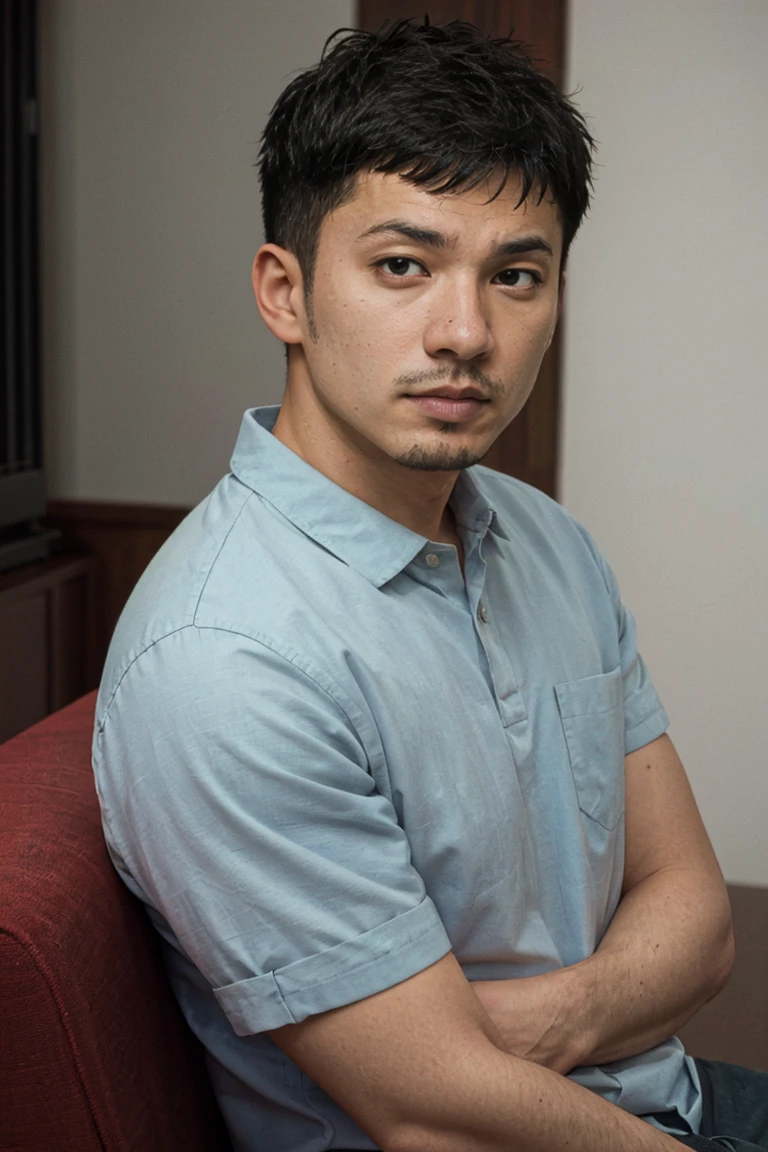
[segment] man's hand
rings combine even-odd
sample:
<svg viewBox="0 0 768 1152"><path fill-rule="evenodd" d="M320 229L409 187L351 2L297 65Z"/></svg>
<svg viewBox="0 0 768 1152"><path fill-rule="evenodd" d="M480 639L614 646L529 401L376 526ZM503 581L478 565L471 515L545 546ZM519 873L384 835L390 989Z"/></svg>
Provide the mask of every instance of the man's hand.
<svg viewBox="0 0 768 1152"><path fill-rule="evenodd" d="M721 875L682 766L670 740L664 736L626 757L626 860L623 896L612 922L596 952L581 963L540 976L511 980L475 982L472 986L501 1035L508 1052L565 1074L577 1065L604 1063L636 1055L668 1038L723 986L733 959L733 943L729 902Z"/></svg>
<svg viewBox="0 0 768 1152"><path fill-rule="evenodd" d="M576 1066L589 1062L591 1042L587 1006L593 998L584 989L581 975L574 966L538 976L494 981L476 981L471 985L498 1031L508 1053L536 1063L564 1075Z"/></svg>

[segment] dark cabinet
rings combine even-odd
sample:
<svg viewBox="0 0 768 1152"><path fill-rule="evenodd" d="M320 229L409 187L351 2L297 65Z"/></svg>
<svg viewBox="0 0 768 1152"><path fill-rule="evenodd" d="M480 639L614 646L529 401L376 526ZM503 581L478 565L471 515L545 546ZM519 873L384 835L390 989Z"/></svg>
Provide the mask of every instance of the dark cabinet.
<svg viewBox="0 0 768 1152"><path fill-rule="evenodd" d="M54 556L53 558L0 574L0 742L7 739L81 695L92 687L94 670L89 667L92 649L92 585L94 561L90 556Z"/></svg>

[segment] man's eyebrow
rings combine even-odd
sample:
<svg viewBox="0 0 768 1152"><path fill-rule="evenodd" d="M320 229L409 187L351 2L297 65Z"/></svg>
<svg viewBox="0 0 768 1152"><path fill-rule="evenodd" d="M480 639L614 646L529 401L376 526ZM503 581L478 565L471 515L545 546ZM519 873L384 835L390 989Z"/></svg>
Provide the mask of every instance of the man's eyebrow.
<svg viewBox="0 0 768 1152"><path fill-rule="evenodd" d="M531 252L543 252L551 257L553 253L552 246L540 235L529 235L501 243L494 248L492 253L492 257L512 257Z"/></svg>
<svg viewBox="0 0 768 1152"><path fill-rule="evenodd" d="M438 249L446 249L455 245L456 239L437 231L416 226L402 220L390 220L373 226L361 234L358 239L381 234L394 234L421 245ZM543 237L537 234L531 234L500 243L493 248L490 254L491 258L505 258L533 252L542 252L552 257L553 249L549 242Z"/></svg>
<svg viewBox="0 0 768 1152"><path fill-rule="evenodd" d="M438 231L419 227L402 220L390 220L373 226L361 234L358 239L363 238L381 233L396 234L424 246L442 249L452 246L455 241Z"/></svg>

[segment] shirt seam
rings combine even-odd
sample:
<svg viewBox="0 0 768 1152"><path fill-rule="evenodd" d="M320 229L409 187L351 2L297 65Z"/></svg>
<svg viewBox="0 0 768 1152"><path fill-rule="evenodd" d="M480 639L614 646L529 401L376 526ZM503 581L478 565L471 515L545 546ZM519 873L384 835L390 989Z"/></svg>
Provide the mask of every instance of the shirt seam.
<svg viewBox="0 0 768 1152"><path fill-rule="evenodd" d="M293 1023L295 1023L295 1017L283 994L283 992L277 980L275 970L271 971L272 980L280 1002Z"/></svg>
<svg viewBox="0 0 768 1152"><path fill-rule="evenodd" d="M191 623L195 625L201 602L214 568L228 539L244 510L247 505L255 494L253 489L247 487L247 496L243 501L236 515L233 519L223 538L219 547L209 565L193 610Z"/></svg>
<svg viewBox="0 0 768 1152"><path fill-rule="evenodd" d="M151 649L169 637L193 627L193 623L185 623L156 637L137 652L129 661L116 681L104 708L103 719L97 722L96 728L100 735L104 733L110 709L123 681L135 664Z"/></svg>
<svg viewBox="0 0 768 1152"><path fill-rule="evenodd" d="M115 683L104 708L103 719L96 722L96 730L100 735L104 732L109 712L115 697L125 677L136 662L159 642L194 625L202 597L215 565L227 540L239 519L246 505L254 494L253 490L247 488L247 494L224 536L219 547L210 563L194 607L191 621L169 630L161 635L156 637L133 656L125 667Z"/></svg>
<svg viewBox="0 0 768 1152"><path fill-rule="evenodd" d="M330 949L325 949L320 952L255 976L246 977L228 984L213 988L214 996L227 995L255 981L263 981L270 977L281 1004L294 1022L296 1018L292 1005L294 1000L339 981L338 973L318 979L313 977L309 981L301 980L293 991L286 991L282 985L283 980L292 978L283 974L296 965L319 959L341 945L335 945ZM348 979L377 968L404 945L401 941L378 951L364 960L344 969L344 978ZM440 917L433 905L433 912L436 916L436 922L427 929L409 936L405 945L421 947L425 938L430 936L437 929L441 929L447 938L447 947L443 948L439 957L424 964L418 971L422 971L452 950L452 944ZM347 941L340 942L345 945L353 944L360 937L383 931L403 916L422 910L431 898L426 892L419 903L404 913L400 913ZM389 983L383 990L393 986Z"/></svg>
<svg viewBox="0 0 768 1152"><path fill-rule="evenodd" d="M411 908L392 917L346 941L339 942L344 946L353 944L363 936L386 930L397 920L406 915L411 915L423 908L427 901L433 902L426 892L421 900ZM298 961L294 961L277 969L270 970L285 1007L293 1015L285 995L292 997L293 993L286 993L281 986L282 974L297 963L303 964L310 960L322 957L340 945L334 945L329 949L325 949L308 957L303 957ZM394 951L403 947L403 941L398 941L394 945L381 950L345 971L346 977L351 977L385 960ZM314 979L309 983L300 985L299 992L305 992L322 988L326 985L338 981L338 973L319 979ZM419 943L431 929L422 929L420 935L414 934L408 943ZM247 977L225 987L231 988L254 979L262 979L264 976ZM445 931L445 927L436 912L438 925Z"/></svg>
<svg viewBox="0 0 768 1152"><path fill-rule="evenodd" d="M372 967L376 967L393 953L393 948L389 947L363 961L347 971L346 975L350 978L364 972ZM315 980L299 989L300 993L304 993L322 988L327 985L338 981L338 976L334 975ZM281 996L287 1007L286 993L280 987L281 977L278 970L274 970L273 974L280 990ZM423 899L414 909L420 908L424 904L425 900ZM392 921L383 922L381 927L386 928ZM318 957L324 954L318 952ZM294 993L288 993L291 998Z"/></svg>
<svg viewBox="0 0 768 1152"><path fill-rule="evenodd" d="M268 650L300 673L303 678L310 681L339 708L360 737L360 728L365 725L361 714L356 721L349 712L358 712L352 701L348 699L336 683L329 676L327 685L322 683L312 671L305 666L306 662L301 653L294 649L285 649L278 647L272 639L264 634L247 632L239 629L218 624L199 624L195 622L188 626L199 632L210 631L239 636ZM366 742L361 738L364 748Z"/></svg>
<svg viewBox="0 0 768 1152"><path fill-rule="evenodd" d="M656 708L630 727L625 729L625 735L628 735L647 724L658 716L659 718L666 717L666 713L663 705L660 705Z"/></svg>
<svg viewBox="0 0 768 1152"><path fill-rule="evenodd" d="M294 669L305 679L311 682L330 699L348 721L366 751L366 759L370 760L363 731L367 726L363 716L330 677L327 684L323 684L306 666L301 654L294 649L282 650L269 638L263 635L249 633L236 628L219 625L190 622L170 630L155 638L134 655L119 677L105 705L102 721L97 724L97 730L100 735L104 733L112 704L124 680L135 664L153 648L170 637L190 629L200 632L209 631L239 636L268 650Z"/></svg>

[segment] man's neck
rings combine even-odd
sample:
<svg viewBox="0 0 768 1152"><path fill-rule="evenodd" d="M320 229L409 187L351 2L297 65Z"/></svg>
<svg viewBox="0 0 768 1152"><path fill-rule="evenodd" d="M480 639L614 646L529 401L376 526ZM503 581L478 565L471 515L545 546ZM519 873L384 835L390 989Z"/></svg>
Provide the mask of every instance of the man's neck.
<svg viewBox="0 0 768 1152"><path fill-rule="evenodd" d="M285 399L272 433L275 437L313 467L350 493L407 528L436 542L450 543L457 547L461 557L461 544L454 516L448 504L459 472L419 470L401 465L379 450L365 454L353 443L345 443L337 429L320 420L300 418Z"/></svg>

